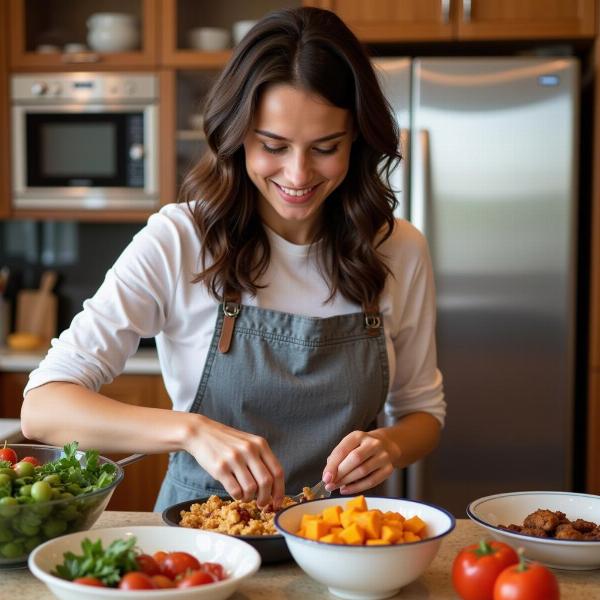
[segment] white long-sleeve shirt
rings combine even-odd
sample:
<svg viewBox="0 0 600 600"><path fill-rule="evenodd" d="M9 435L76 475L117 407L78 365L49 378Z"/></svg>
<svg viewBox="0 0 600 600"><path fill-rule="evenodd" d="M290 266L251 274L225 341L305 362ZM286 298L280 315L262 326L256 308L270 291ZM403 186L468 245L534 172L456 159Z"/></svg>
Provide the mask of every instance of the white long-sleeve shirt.
<svg viewBox="0 0 600 600"><path fill-rule="evenodd" d="M83 302L83 310L75 316L69 328L53 341L48 354L30 375L24 394L33 388L52 381L68 381L96 390L121 373L128 358L137 351L140 337L155 337L158 356L165 385L176 411L187 411L191 407L204 366L216 322L218 305L203 284L192 284L193 275L200 271L201 239L186 204L169 204L149 218L147 225L136 235L107 273L104 281L93 297ZM446 405L443 397L442 378L436 364L435 327L435 295L431 265L426 243L422 235L407 221L398 220L392 236L380 248L393 274L389 276L380 300L390 372L390 388L385 407L386 414L399 418L415 411L428 412L444 423ZM317 266L314 247L292 244L266 228L271 248L270 266L259 282L268 285L254 296L243 294L242 304L313 317L327 317L360 311L361 307L337 294L333 301L325 304L329 289Z"/></svg>

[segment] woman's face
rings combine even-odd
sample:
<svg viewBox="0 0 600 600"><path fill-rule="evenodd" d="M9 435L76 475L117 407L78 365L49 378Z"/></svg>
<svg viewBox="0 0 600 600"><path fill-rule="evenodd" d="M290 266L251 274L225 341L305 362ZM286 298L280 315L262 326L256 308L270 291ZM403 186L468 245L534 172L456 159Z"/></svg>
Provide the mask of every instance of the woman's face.
<svg viewBox="0 0 600 600"><path fill-rule="evenodd" d="M348 110L335 107L319 96L286 84L268 86L261 95L250 131L244 141L245 156L247 173L259 191L258 210L263 222L277 233L292 243L303 244L311 242L318 225L323 204L327 198L340 184L347 174L352 140L352 119Z"/></svg>

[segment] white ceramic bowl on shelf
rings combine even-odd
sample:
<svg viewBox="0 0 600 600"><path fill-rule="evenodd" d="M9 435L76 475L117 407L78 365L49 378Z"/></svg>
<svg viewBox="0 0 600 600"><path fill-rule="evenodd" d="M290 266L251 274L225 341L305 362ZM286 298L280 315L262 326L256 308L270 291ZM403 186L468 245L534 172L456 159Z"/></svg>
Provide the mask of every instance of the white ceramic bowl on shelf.
<svg viewBox="0 0 600 600"><path fill-rule="evenodd" d="M206 51L218 51L227 49L230 44L230 34L228 30L224 28L214 27L200 27L189 30L188 34L188 43L191 48Z"/></svg>
<svg viewBox="0 0 600 600"><path fill-rule="evenodd" d="M261 562L259 554L248 544L238 539L218 533L192 529L161 526L127 526L92 530L59 537L36 548L29 557L28 565L33 575L45 583L54 595L61 600L129 600L133 598L154 598L158 600L223 600L233 594L243 580L253 575L259 569ZM124 539L135 536L142 552L152 554L157 551L183 551L194 555L198 560L221 563L229 576L225 580L197 587L154 590L143 593L118 589L87 586L64 580L51 574L57 565L63 562L63 554L68 551L81 555L81 541L87 537L93 541L100 539L104 547L117 539Z"/></svg>
<svg viewBox="0 0 600 600"><path fill-rule="evenodd" d="M455 520L451 514L439 507L425 503L398 498L366 497L368 509L399 512L407 518L417 515L427 524L426 539L418 542L383 546L353 546L312 541L296 535L303 514L320 514L325 508L337 505L344 506L349 497L339 497L304 502L285 509L275 517L275 525L284 536L293 557L301 568L311 577L327 586L332 594L349 600L375 600L393 596L403 587L418 578L428 567L437 554L443 538L455 528Z"/></svg>
<svg viewBox="0 0 600 600"><path fill-rule="evenodd" d="M89 17L87 21L88 31L87 41L91 49L100 52L120 52L133 50L139 48L140 36L139 29L136 16L122 13L95 13Z"/></svg>
<svg viewBox="0 0 600 600"><path fill-rule="evenodd" d="M471 502L467 508L467 515L496 539L517 548L523 548L525 558L539 562L552 568L571 570L588 570L600 568L600 541L583 541L533 537L499 528L499 525L507 526L511 524L521 525L527 516L538 509L545 509L564 512L570 520L582 519L600 524L600 496L567 492L543 491L525 491L498 494L480 498Z"/></svg>

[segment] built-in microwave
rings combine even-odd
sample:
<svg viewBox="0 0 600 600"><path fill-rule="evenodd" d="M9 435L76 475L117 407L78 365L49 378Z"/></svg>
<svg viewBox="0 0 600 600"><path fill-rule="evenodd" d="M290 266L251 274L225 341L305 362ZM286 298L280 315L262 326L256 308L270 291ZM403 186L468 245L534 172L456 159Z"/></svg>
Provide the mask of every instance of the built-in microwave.
<svg viewBox="0 0 600 600"><path fill-rule="evenodd" d="M104 73L75 72L69 73L20 74L11 78L12 125L12 207L20 209L151 209L159 206L158 175L158 96L157 75L141 73Z"/></svg>

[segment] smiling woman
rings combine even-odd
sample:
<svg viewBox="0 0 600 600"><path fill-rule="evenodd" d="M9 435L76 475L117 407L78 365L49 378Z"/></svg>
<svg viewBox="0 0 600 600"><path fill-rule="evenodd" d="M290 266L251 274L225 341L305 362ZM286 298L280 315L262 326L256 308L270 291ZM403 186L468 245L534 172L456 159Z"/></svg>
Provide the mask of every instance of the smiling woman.
<svg viewBox="0 0 600 600"><path fill-rule="evenodd" d="M104 284L60 337L38 369L31 374L23 406L22 425L26 436L57 443L70 438L106 451L154 453L171 452L170 465L156 505L157 510L193 498L230 495L236 499L279 508L285 497L322 478L328 489L350 495L374 488L398 469L424 456L436 446L445 413L441 376L436 366L434 286L427 246L421 234L406 222L394 219L396 200L387 178L398 159L398 131L369 60L357 39L334 13L316 8L275 11L256 24L238 46L205 102L204 125L208 150L183 182L181 203L166 205L135 238L107 274ZM173 411L126 405L95 392L120 371L143 337L155 336L164 381L173 403ZM396 425L377 428L377 418L383 407Z"/></svg>

